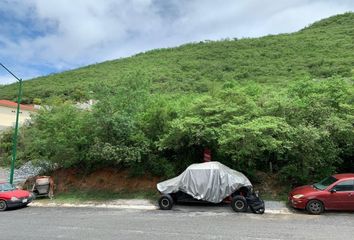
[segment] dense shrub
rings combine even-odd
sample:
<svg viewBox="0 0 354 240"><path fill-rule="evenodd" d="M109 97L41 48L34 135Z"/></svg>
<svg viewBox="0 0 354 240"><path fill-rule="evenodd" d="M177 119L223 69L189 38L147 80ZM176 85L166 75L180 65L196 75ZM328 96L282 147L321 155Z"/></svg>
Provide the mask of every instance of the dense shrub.
<svg viewBox="0 0 354 240"><path fill-rule="evenodd" d="M190 164L203 161L203 151L207 148L211 150L213 159L254 176L256 171L275 172L287 183L298 184L317 179L337 171L354 171L354 94L353 79L354 59L352 54L354 33L353 29L354 15L350 13L318 23L297 33L253 39L188 44L176 49L156 50L130 58L108 62L34 80L25 83L27 100L31 99L52 106L38 112L29 128L22 128L19 146L19 161L35 160L51 162L64 167L79 166L89 169L106 166L130 168L133 174L143 174L149 172L155 175L169 177L179 173ZM79 110L69 99L77 101L93 97L99 101L91 110ZM0 155L3 161L7 161L10 149L9 132L1 136ZM0 87L0 97L13 98L14 85Z"/></svg>

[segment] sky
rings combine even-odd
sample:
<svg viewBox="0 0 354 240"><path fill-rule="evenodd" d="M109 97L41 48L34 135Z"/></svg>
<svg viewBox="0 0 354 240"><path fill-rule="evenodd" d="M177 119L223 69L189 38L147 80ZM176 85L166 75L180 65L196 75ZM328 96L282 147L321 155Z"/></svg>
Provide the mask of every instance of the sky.
<svg viewBox="0 0 354 240"><path fill-rule="evenodd" d="M27 80L36 77L64 71L87 65L129 56L157 48L175 47L187 43L205 40L218 40L228 38L258 37L271 34L295 32L318 20L334 15L347 12L354 12L354 0L59 0L0 0L0 61L20 78ZM0 84L9 84L17 80L0 68Z"/></svg>

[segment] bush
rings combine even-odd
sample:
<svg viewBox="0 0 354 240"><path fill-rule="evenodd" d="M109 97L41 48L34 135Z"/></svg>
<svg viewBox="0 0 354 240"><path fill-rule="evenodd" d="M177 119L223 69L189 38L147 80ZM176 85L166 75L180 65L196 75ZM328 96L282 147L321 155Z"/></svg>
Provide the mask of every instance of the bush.
<svg viewBox="0 0 354 240"><path fill-rule="evenodd" d="M156 176L159 176L169 178L174 177L176 174L175 169L172 163L166 159L154 155L150 157L149 161L146 162L146 170L148 171L152 174Z"/></svg>
<svg viewBox="0 0 354 240"><path fill-rule="evenodd" d="M192 163L202 162L204 148L210 148L213 153L213 159L245 173L253 180L255 171L278 172L285 183L298 184L317 180L338 170L345 171L351 168L349 159L353 159L354 139L353 121L354 111L353 103L354 95L353 84L346 79L335 77L329 79L321 80L301 79L283 88L263 88L254 82L231 85L221 89L214 88L212 95L198 94L166 96L156 95L147 91L148 86L139 87L139 81L133 82L131 87L129 81L120 89L113 89L118 93L113 98L107 94L89 111L80 110L67 103L54 106L50 109L39 111L28 129L23 128L19 157L23 160L45 160L63 167L79 166L87 168L112 167L129 167L133 175L151 174L164 177L172 177L184 170ZM1 150L3 155L8 151Z"/></svg>

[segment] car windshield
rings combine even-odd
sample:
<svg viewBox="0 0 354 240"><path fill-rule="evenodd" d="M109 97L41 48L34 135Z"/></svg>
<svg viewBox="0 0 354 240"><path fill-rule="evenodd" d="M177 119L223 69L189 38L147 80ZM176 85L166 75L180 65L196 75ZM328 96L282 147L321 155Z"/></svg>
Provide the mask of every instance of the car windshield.
<svg viewBox="0 0 354 240"><path fill-rule="evenodd" d="M2 192L11 191L15 189L15 188L12 184L8 183L2 183L4 184L0 184L0 192Z"/></svg>
<svg viewBox="0 0 354 240"><path fill-rule="evenodd" d="M327 187L337 181L337 179L332 176L328 177L319 182L314 184L313 186L317 189L322 190L326 189Z"/></svg>

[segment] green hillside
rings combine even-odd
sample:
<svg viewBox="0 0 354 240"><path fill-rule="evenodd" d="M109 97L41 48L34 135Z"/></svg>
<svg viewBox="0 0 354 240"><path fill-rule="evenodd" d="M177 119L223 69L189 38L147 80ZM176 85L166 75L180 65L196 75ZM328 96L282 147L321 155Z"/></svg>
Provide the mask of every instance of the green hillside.
<svg viewBox="0 0 354 240"><path fill-rule="evenodd" d="M347 13L320 21L298 32L290 34L284 34L251 39L236 39L213 42L204 41L199 43L188 44L175 48L154 50L131 57L88 66L74 70L38 78L25 82L24 89L24 102L30 102L35 98L46 99L52 96L58 96L64 99L72 99L89 98L88 92L96 92L99 85L103 83L109 86L118 86L121 81L136 78L147 80L152 84L151 89L155 92L206 92L229 82L235 81L239 82L276 83L283 85L295 80L306 77L313 78L325 78L335 75L345 77L352 77L354 66L354 13ZM16 85L0 87L0 99L8 99L12 100L16 98Z"/></svg>
<svg viewBox="0 0 354 240"><path fill-rule="evenodd" d="M33 117L31 125L22 128L19 146L18 162L33 161L40 162L44 161L63 167L76 167L87 171L103 167L130 169L132 175L150 174L166 177L175 176L191 163L202 161L205 148L211 150L212 158L245 173L254 181L260 181L259 176L264 173L274 175L286 185L304 183L317 180L335 172L354 172L354 13L346 13L317 22L299 32L259 38L195 43L175 48L150 51L132 57L89 66L75 70L26 81L24 87L25 100L29 102L38 97L52 108L44 108ZM11 151L11 132L0 135L0 162L9 165ZM89 98L100 100L88 111L83 111L73 106L73 102ZM16 84L0 88L0 99L14 99L16 95Z"/></svg>

